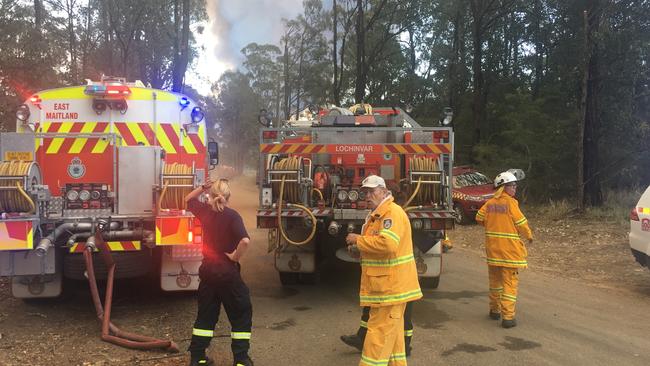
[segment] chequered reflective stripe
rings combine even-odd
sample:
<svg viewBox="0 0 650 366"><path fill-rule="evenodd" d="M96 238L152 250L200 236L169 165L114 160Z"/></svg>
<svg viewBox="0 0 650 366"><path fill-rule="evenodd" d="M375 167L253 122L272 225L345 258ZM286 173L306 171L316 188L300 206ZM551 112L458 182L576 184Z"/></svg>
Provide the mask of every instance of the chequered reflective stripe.
<svg viewBox="0 0 650 366"><path fill-rule="evenodd" d="M196 328L193 328L192 333L193 335L203 337L213 337L214 335L214 331L212 330L208 330Z"/></svg>
<svg viewBox="0 0 650 366"><path fill-rule="evenodd" d="M260 144L260 152L263 153L326 153L326 145L320 144L299 144L283 143L281 144Z"/></svg>
<svg viewBox="0 0 650 366"><path fill-rule="evenodd" d="M404 353L395 353L390 356L390 361L405 361L406 359L406 354Z"/></svg>
<svg viewBox="0 0 650 366"><path fill-rule="evenodd" d="M385 144L383 147L383 153L406 154L411 154L434 153L438 154L443 153L450 153L452 149L451 148L451 144L431 143L433 144Z"/></svg>
<svg viewBox="0 0 650 366"><path fill-rule="evenodd" d="M515 233L497 232L489 232L485 231L487 232L485 233L487 237L505 238L512 239L520 239L520 238L519 234Z"/></svg>
<svg viewBox="0 0 650 366"><path fill-rule="evenodd" d="M232 339L245 340L250 340L251 338L251 333L249 332L231 332L231 337Z"/></svg>
<svg viewBox="0 0 650 366"><path fill-rule="evenodd" d="M400 240L400 237L395 233L390 230L386 229L381 229L380 232L380 234L384 234L392 239L397 243L399 244Z"/></svg>
<svg viewBox="0 0 650 366"><path fill-rule="evenodd" d="M123 145L130 146L140 145L149 146L158 145L162 147L168 155L183 152L189 154L201 154L205 152L205 126L200 124L198 134L187 134L181 135L179 130L169 123L160 123L154 128L154 123L142 122L113 122L114 131L121 139ZM61 137L37 139L35 147L37 151L43 147L47 155L62 153L76 154L85 152L96 154L104 153L110 144L110 141L97 138L77 137L71 136L65 138ZM46 133L73 134L110 133L110 124L106 122L44 122L39 125L39 132Z"/></svg>
<svg viewBox="0 0 650 366"><path fill-rule="evenodd" d="M517 221L516 220L514 224L517 226L519 226L527 223L527 219L525 217Z"/></svg>
<svg viewBox="0 0 650 366"><path fill-rule="evenodd" d="M501 295L501 299L504 300L508 300L514 302L516 302L517 298L515 295L513 295L502 293Z"/></svg>
<svg viewBox="0 0 650 366"><path fill-rule="evenodd" d="M503 287L499 287L497 288L489 288L489 291L492 292L501 292L503 291Z"/></svg>
<svg viewBox="0 0 650 366"><path fill-rule="evenodd" d="M364 328L368 328L368 323L365 321L361 321L360 323L360 327Z"/></svg>
<svg viewBox="0 0 650 366"><path fill-rule="evenodd" d="M390 295L376 296L361 295L359 299L363 302L386 303L397 301L408 301L412 299L416 299L422 297L422 293L420 289L416 290L399 294Z"/></svg>
<svg viewBox="0 0 650 366"><path fill-rule="evenodd" d="M639 212L637 213L650 214L650 208L648 208L638 207L637 211Z"/></svg>
<svg viewBox="0 0 650 366"><path fill-rule="evenodd" d="M379 366L388 365L389 359L374 359L362 354L361 357L361 363L371 366Z"/></svg>
<svg viewBox="0 0 650 366"><path fill-rule="evenodd" d="M406 330L404 331L404 335L407 337L412 337L414 333L414 330L412 329L408 330Z"/></svg>
<svg viewBox="0 0 650 366"><path fill-rule="evenodd" d="M511 260L503 259L491 258L487 258L487 260L488 264L501 265L525 266L527 266L527 261L525 260Z"/></svg>
<svg viewBox="0 0 650 366"><path fill-rule="evenodd" d="M371 260L361 259L361 265L364 266L390 267L395 266L413 261L414 261L414 254L404 256L385 260Z"/></svg>

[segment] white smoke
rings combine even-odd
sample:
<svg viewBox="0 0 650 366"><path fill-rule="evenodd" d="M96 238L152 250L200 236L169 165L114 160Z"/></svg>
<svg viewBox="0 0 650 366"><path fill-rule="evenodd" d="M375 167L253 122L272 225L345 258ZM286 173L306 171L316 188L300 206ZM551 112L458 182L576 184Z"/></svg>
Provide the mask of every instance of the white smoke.
<svg viewBox="0 0 650 366"><path fill-rule="evenodd" d="M206 6L210 22L209 31L214 41L213 52L217 59L231 68L237 68L243 60L241 49L251 42L262 44L280 44L280 39L284 32L284 26L282 19L293 19L303 11L302 0L206 0Z"/></svg>

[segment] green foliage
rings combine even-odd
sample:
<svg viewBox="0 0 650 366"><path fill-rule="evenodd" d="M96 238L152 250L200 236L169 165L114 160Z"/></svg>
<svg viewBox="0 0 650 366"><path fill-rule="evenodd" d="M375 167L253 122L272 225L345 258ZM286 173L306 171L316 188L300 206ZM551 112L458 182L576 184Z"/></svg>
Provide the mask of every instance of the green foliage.
<svg viewBox="0 0 650 366"><path fill-rule="evenodd" d="M37 2L10 0L0 0L0 84L0 127L5 130L12 130L15 123L15 108L36 91L66 85L79 85L87 78L97 80L103 75L122 76L130 80L138 79L159 88L170 88L180 32L174 21L174 5L181 0L87 0L49 0ZM203 0L191 0L191 20L195 22L206 18ZM190 37L190 61L195 56L194 43ZM36 3L42 3L40 19L36 19Z"/></svg>

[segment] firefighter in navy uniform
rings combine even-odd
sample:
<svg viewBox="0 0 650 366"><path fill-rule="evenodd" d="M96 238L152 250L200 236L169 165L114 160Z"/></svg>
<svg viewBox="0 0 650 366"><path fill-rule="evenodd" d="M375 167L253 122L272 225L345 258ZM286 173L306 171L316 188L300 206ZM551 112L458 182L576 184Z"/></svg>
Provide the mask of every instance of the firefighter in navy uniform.
<svg viewBox="0 0 650 366"><path fill-rule="evenodd" d="M228 181L223 179L213 183L209 181L194 190L185 197L189 209L201 222L203 229L203 261L199 271L200 284L198 290L198 313L192 332L192 337L189 349L191 356L190 366L215 365L205 354L213 335L222 303L231 324L231 348L233 353L235 366L252 366L253 363L248 354L252 323L252 307L248 288L241 278L239 261L248 248L250 239L240 215L234 210L228 207L230 192ZM198 198L203 193L208 193L208 203L200 202Z"/></svg>

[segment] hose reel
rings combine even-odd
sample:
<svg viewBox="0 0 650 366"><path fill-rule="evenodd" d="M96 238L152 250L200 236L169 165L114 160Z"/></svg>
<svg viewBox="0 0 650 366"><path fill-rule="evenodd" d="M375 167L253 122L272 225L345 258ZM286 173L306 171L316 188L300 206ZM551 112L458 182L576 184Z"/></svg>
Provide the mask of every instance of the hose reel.
<svg viewBox="0 0 650 366"><path fill-rule="evenodd" d="M305 173L304 159L296 155L282 159L278 160L272 159L269 164L273 168L268 170L268 181L272 186L273 196L278 197L277 202L277 207L278 225L281 237L289 243L295 245L303 245L309 243L313 238L316 232L317 221L311 210L300 203L309 203L312 188L311 175L311 160ZM296 241L289 239L282 224L282 210L285 200L289 208L295 207L305 212L311 220L311 231L307 238L301 241Z"/></svg>
<svg viewBox="0 0 650 366"><path fill-rule="evenodd" d="M439 168L439 164L436 158L428 157L416 157L409 158L410 173L409 174L409 187L412 193L404 207L411 208L406 206L412 205L414 206L435 205L440 204L443 197L442 192L442 187L444 180L444 174Z"/></svg>
<svg viewBox="0 0 650 366"><path fill-rule="evenodd" d="M163 187L158 202L158 212L162 209L186 209L185 196L191 192L195 186L195 172L193 167L180 163L164 164L161 182Z"/></svg>
<svg viewBox="0 0 650 366"><path fill-rule="evenodd" d="M41 184L41 173L38 164L32 161L23 161L13 160L0 162L0 211L4 212L23 213L34 213L36 210L34 200L25 192L30 191L32 186Z"/></svg>

